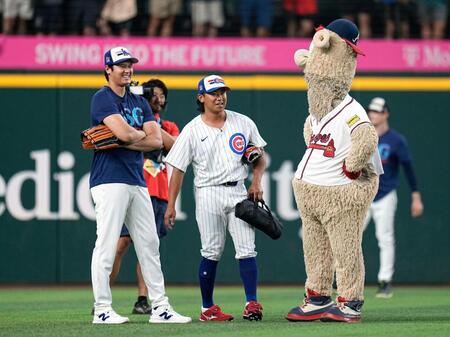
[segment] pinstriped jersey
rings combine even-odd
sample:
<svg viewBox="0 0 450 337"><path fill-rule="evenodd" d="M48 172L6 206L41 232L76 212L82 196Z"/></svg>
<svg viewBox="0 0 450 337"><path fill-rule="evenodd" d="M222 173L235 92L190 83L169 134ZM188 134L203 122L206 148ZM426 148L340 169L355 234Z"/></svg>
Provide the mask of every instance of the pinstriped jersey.
<svg viewBox="0 0 450 337"><path fill-rule="evenodd" d="M233 111L225 110L226 116L226 120L222 128L218 128L212 127L203 122L201 115L197 116L184 127L166 158L166 163L185 172L188 166L192 163L194 174L194 186L201 187L219 185L232 181L240 181L246 179L248 174L248 167L242 163L241 159L247 145L251 142L258 147L264 147L266 143L259 133L255 124L249 117Z"/></svg>
<svg viewBox="0 0 450 337"><path fill-rule="evenodd" d="M303 157L298 166L295 176L297 178L313 184L325 186L333 186L347 184L352 181L343 173L342 165L345 159L349 154L351 146L351 134L356 127L370 122L364 109L358 102L348 95L345 99L335 108L319 121L310 115L310 121L312 133L307 149ZM379 174L382 172L381 162L379 158L378 151L375 151L370 161L375 171Z"/></svg>

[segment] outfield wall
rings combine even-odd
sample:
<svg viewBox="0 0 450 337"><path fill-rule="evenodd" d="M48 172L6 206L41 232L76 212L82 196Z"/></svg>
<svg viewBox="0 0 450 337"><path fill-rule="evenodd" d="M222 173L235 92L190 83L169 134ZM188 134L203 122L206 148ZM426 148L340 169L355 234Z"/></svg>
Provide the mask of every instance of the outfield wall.
<svg viewBox="0 0 450 337"><path fill-rule="evenodd" d="M0 172L0 283L54 283L87 282L90 278L90 259L95 237L94 212L88 189L88 174L92 153L80 149L78 132L89 126L89 97L105 82L101 75L15 74L0 74L0 99L3 105L0 120L1 165ZM397 249L396 283L448 283L450 279L450 229L449 212L450 162L447 157L450 147L448 139L450 118L450 77L357 77L351 94L364 105L375 95L385 97L391 106L391 125L407 137L413 154L418 180L425 206L425 215L419 219L411 219L409 212L410 202L406 180L402 177L396 223ZM266 199L285 225L284 237L274 242L258 233L257 244L261 283L303 283L305 278L301 241L298 235L300 223L291 188L290 181L305 148L302 137L303 122L307 114L306 90L303 78L299 76L253 75L240 76L224 75L233 90L229 95L228 109L242 112L254 119L268 144L269 166L263 181ZM196 283L200 244L194 214L192 172L188 171L183 187L176 229L161 241L161 259L167 283ZM195 87L200 75L160 75L170 88L167 117L182 126L195 116ZM372 224L364 235L367 282L375 282L378 265L378 252ZM238 267L234 259L233 247L229 237L218 275L218 282L239 282ZM124 262L120 281L134 282L135 256L131 249Z"/></svg>

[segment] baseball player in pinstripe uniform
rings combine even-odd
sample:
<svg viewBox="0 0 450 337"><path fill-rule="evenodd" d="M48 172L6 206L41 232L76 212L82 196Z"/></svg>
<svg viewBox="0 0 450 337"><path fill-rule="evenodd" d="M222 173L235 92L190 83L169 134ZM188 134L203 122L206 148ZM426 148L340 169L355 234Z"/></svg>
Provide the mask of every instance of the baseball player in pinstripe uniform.
<svg viewBox="0 0 450 337"><path fill-rule="evenodd" d="M233 319L232 315L222 312L220 307L213 302L213 292L217 265L223 253L227 228L232 238L236 252L235 257L239 262L240 275L244 285L247 303L242 318L250 320L262 320L262 307L257 301L257 271L254 228L234 215L235 205L248 197L262 200L261 178L265 169L265 161L264 154L253 163L253 179L247 192L244 182L248 174L247 165L243 164L242 157L249 142L262 149L267 144L260 135L254 122L249 118L234 111L226 110L228 87L220 76L211 75L199 80L197 102L201 113L184 127L168 155L165 161L174 168L169 185L169 200L165 218L166 226L170 229L174 226L175 216L175 202L180 190L185 172L189 164L193 164L196 206L196 217L201 239L201 253L202 257L199 269L199 279L202 297L200 321L228 321Z"/></svg>
<svg viewBox="0 0 450 337"><path fill-rule="evenodd" d="M125 88L130 84L133 73L133 64L139 61L124 47L115 47L105 53L105 65L104 74L109 84L96 92L91 100L91 120L93 126L103 123L125 144L120 148L103 151L95 151L91 168L90 183L90 191L94 201L97 225L97 237L92 257L91 269L94 298L95 298L93 324L120 324L128 322L129 318L118 315L112 308L112 297L109 279L116 253L116 249L122 226L125 223L134 242L137 256L153 307L150 323L190 323L191 318L180 315L172 309L165 293L164 279L160 264L159 243L152 206L142 173L143 161L143 152L161 148L162 144L160 130L146 100L130 92Z"/></svg>

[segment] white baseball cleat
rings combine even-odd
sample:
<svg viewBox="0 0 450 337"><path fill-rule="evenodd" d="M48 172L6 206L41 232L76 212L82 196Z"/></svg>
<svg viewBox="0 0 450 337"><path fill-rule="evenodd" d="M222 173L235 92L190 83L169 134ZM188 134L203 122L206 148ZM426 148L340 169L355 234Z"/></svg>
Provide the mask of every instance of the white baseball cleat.
<svg viewBox="0 0 450 337"><path fill-rule="evenodd" d="M192 321L192 318L190 317L183 316L174 311L170 305L162 305L152 309L152 312L150 316L149 322L152 323L188 323Z"/></svg>
<svg viewBox="0 0 450 337"><path fill-rule="evenodd" d="M129 318L127 317L121 316L116 313L113 309L107 309L107 310L95 312L94 317L92 323L95 324L121 324L129 322Z"/></svg>

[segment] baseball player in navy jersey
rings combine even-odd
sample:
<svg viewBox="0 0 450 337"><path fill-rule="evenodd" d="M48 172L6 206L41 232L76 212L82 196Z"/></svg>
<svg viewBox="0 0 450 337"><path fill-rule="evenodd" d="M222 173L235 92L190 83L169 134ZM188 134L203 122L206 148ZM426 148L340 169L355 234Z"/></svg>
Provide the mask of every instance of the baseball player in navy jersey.
<svg viewBox="0 0 450 337"><path fill-rule="evenodd" d="M196 206L196 217L201 239L201 260L199 270L199 279L202 298L200 321L228 321L233 319L232 315L224 313L213 299L213 293L217 266L223 252L227 228L232 237L236 253L235 257L239 262L240 275L243 282L247 301L244 309L243 318L250 320L262 320L262 306L257 300L257 270L255 244L255 230L247 223L235 217L235 205L248 197L261 200L262 196L261 179L265 169L264 153L253 165L253 179L247 192L244 182L248 175L248 169L241 159L249 142L262 149L266 144L260 135L254 122L249 118L234 111L226 110L228 87L220 76L210 75L200 80L198 87L197 102L201 114L188 123L181 132L166 159L166 163L174 167L169 186L169 201L164 221L169 229L174 227L176 214L175 203L180 190L185 172L189 164L193 165Z"/></svg>
<svg viewBox="0 0 450 337"><path fill-rule="evenodd" d="M417 187L417 183L412 164L411 156L404 136L389 127L388 119L389 117L389 109L384 98L379 97L374 97L367 108L369 117L376 130L379 137L378 148L382 162L384 171L384 175L380 176L379 187L378 191L370 208L365 221L364 228L366 228L371 218L373 218L375 225L375 231L380 251L380 266L378 276L379 287L376 296L380 298L389 298L393 296L392 286L391 284L394 271L395 253L394 221L397 204L397 196L396 189L399 184L399 166L403 166L404 171L411 190L411 213L412 217L418 217L422 215L423 211L423 206L420 193Z"/></svg>
<svg viewBox="0 0 450 337"><path fill-rule="evenodd" d="M95 151L91 168L90 183L91 194L94 201L97 225L97 237L92 257L91 270L94 299L95 299L93 324L120 324L128 322L129 318L118 315L112 308L112 297L109 279L115 256L122 225L126 225L134 242L137 255L153 308L150 318L150 323L186 323L191 321L190 317L181 316L172 309L165 294L164 280L159 259L159 242L151 202L142 173L143 161L143 151L160 149L162 145L160 129L152 115L150 107L145 99L129 92L126 88L130 83L133 73L133 64L139 62L125 47L115 47L105 53L105 67L104 74L109 84L96 92L91 100L91 122L93 126L103 123L125 144L120 148L101 151Z"/></svg>
<svg viewBox="0 0 450 337"><path fill-rule="evenodd" d="M153 151L144 153L144 178L151 198L157 229L158 236L161 240L166 234L164 222L164 215L167 207L168 193L168 174L167 169L162 161L164 156L171 148L175 140L179 133L179 129L175 123L161 118L161 114L167 104L166 98L168 94L168 90L164 82L158 79L152 79L142 84L145 90L143 96L149 103L156 121L161 128L161 133L163 144L163 149ZM137 263L136 271L138 287L138 297L132 310L132 314L151 314L151 308L147 300L148 294L139 263ZM116 256L110 278L110 283L114 282L120 270L122 260L132 241L127 227L123 225L117 248Z"/></svg>

